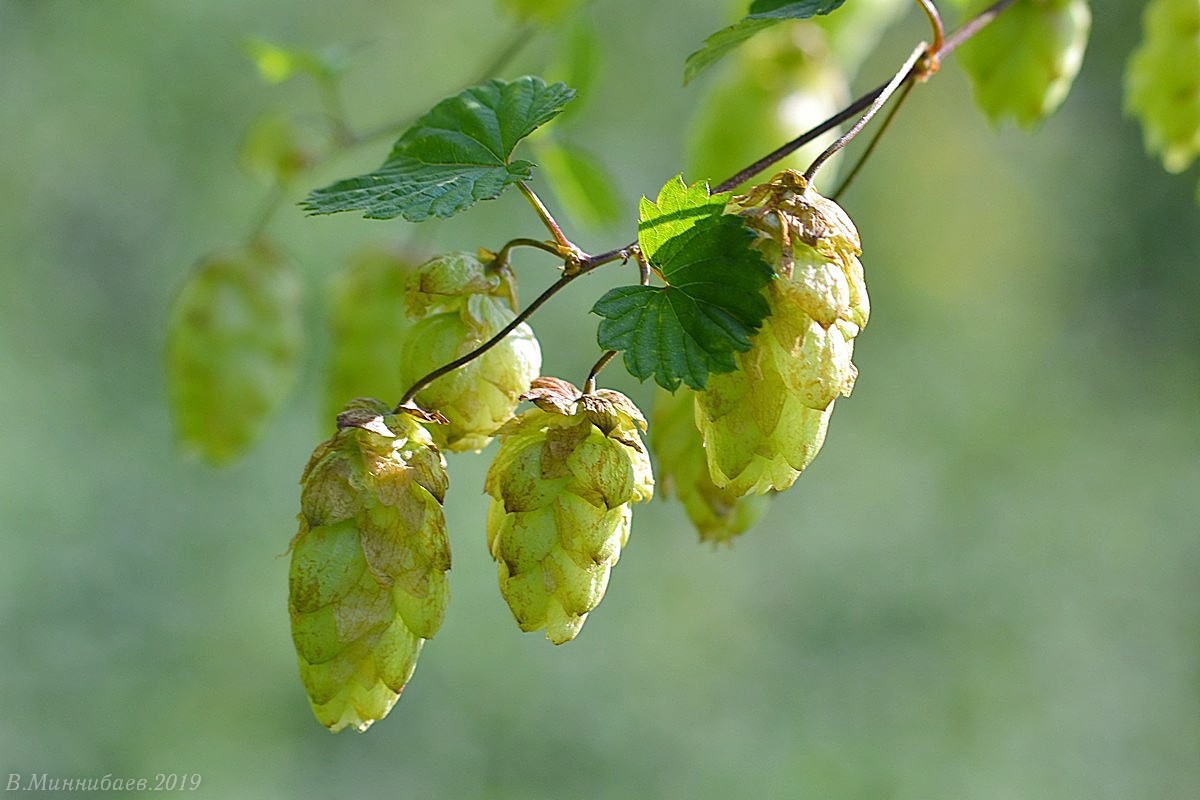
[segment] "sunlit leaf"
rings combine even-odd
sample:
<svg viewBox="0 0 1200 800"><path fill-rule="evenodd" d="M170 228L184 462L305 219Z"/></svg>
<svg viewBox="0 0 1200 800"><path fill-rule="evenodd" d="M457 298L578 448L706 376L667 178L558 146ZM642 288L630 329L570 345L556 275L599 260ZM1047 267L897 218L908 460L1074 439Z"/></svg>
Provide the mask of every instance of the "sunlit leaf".
<svg viewBox="0 0 1200 800"><path fill-rule="evenodd" d="M464 210L480 200L495 199L510 185L530 178L534 164L525 160L509 160L516 145L531 132L560 113L576 92L562 83L546 84L541 78L528 76L509 82L492 80L443 100L421 117L398 139L386 161L377 170L313 191L302 206L316 215L357 209L369 218L388 219L400 216L414 222L433 217L449 217Z"/></svg>

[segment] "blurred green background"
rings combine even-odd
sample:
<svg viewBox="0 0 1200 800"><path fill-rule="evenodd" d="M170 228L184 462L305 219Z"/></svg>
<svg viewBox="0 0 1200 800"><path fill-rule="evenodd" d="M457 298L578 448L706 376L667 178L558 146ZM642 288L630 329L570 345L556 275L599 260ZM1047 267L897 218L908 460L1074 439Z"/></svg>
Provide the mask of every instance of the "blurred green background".
<svg viewBox="0 0 1200 800"><path fill-rule="evenodd" d="M199 773L207 797L615 798L1196 798L1200 775L1200 296L1195 175L1171 178L1143 153L1138 126L1120 114L1121 64L1139 36L1140 3L1100 3L1083 72L1064 108L1033 135L989 126L971 104L968 83L953 62L914 95L867 171L843 201L861 229L874 315L855 352L861 375L854 397L839 403L823 454L758 528L725 550L699 545L677 505L657 501L636 511L634 533L602 603L578 640L560 649L517 630L499 596L482 534L484 459L454 456L447 512L455 558L449 615L392 715L365 734L329 735L313 720L296 673L286 610L286 546L295 529L298 472L319 437L325 286L353 250L374 240L410 240L427 249L469 249L540 231L516 192L445 223L369 222L350 215L309 219L289 206L271 225L309 282L310 345L303 383L257 447L233 467L218 471L182 458L172 441L161 366L166 314L172 295L198 256L242 239L264 194L234 159L245 126L268 107L319 115L317 94L301 82L265 87L240 49L248 35L308 46L359 44L346 92L352 123L365 128L423 109L471 80L511 26L490 0L297 2L254 0L0 0L0 691L0 774L88 777ZM586 11L607 42L595 94L574 122L573 138L604 157L618 181L628 222L577 237L583 247L601 251L632 238L635 202L683 168L683 134L708 80L681 87L682 59L729 16L725 2L595 0ZM578 282L536 319L548 373L580 380L597 353L587 309L606 287L631 280L618 267ZM926 32L915 6L870 56L856 89L882 81ZM323 167L304 188L377 165L386 141ZM552 278L552 266L536 255L518 263L527 297ZM541 35L504 74L540 69L555 40ZM613 366L605 379L647 404L652 393Z"/></svg>

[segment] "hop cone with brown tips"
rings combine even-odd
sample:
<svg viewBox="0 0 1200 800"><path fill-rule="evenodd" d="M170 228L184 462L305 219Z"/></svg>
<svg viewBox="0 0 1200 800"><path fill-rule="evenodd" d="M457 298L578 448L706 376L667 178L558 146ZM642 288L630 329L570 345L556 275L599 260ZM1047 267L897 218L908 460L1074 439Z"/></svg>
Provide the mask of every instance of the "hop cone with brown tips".
<svg viewBox="0 0 1200 800"><path fill-rule="evenodd" d="M493 337L514 320L512 282L470 254L452 253L426 262L409 283L408 308L411 315L422 318L405 333L400 358L402 382L408 386L439 367L465 355ZM438 410L449 422L432 430L436 444L452 451L480 450L490 442L495 430L512 417L520 398L541 369L541 349L530 327L523 322L486 353L421 389L414 398L421 407Z"/></svg>
<svg viewBox="0 0 1200 800"><path fill-rule="evenodd" d="M696 394L696 422L702 434L713 484L737 495L787 489L816 455L822 445L835 397L851 393L858 372L852 363L853 341L868 319L869 310L857 231L841 208L812 189L798 173L786 171L734 201L748 225L760 234L758 246L779 276L766 289L771 312L746 352L738 354L738 371L710 376L706 389Z"/></svg>
<svg viewBox="0 0 1200 800"><path fill-rule="evenodd" d="M442 622L448 600L446 573L451 564L442 505L448 482L444 461L415 412L394 414L379 400L361 399L351 402L338 417L338 433L317 447L302 475L301 509L298 532L292 542L288 605L301 676L317 719L334 733L349 725L361 732L390 711L413 672L423 641L434 636Z"/></svg>
<svg viewBox="0 0 1200 800"><path fill-rule="evenodd" d="M501 445L484 484L492 499L486 523L490 553L497 562L501 592L522 630L546 629L546 637L557 645L577 636L588 614L603 598L611 572L629 535L632 503L649 500L654 489L651 467L638 430L646 427L641 413L622 393L604 390L584 395L566 381L538 377L526 397L536 405L507 423L500 431Z"/></svg>

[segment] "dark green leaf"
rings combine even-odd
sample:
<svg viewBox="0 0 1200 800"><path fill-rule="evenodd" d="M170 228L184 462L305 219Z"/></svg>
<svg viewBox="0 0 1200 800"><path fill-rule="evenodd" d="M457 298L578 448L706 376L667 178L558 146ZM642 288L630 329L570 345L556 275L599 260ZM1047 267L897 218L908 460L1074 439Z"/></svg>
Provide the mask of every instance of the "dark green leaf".
<svg viewBox="0 0 1200 800"><path fill-rule="evenodd" d="M541 78L527 76L510 82L492 80L440 102L402 135L382 166L371 173L340 181L311 193L302 206L316 215L358 209L368 218L387 219L401 216L410 221L423 221L431 216L450 217L480 200L497 198L510 184L531 178L533 164L524 160L509 161L514 148L528 134L557 115L574 96L574 91L561 83L547 85Z"/></svg>
<svg viewBox="0 0 1200 800"><path fill-rule="evenodd" d="M603 318L597 335L601 348L623 350L627 370L641 380L653 375L661 386L674 391L682 381L696 390L704 388L709 374L733 371L736 366L734 351L744 351L770 309L761 291L774 274L770 267L750 245L755 237L737 216L723 214L727 195L710 196L703 183L688 188L679 177L664 186L655 204L642 198L638 248L665 282L666 287L630 286L611 290L591 309Z"/></svg>
<svg viewBox="0 0 1200 800"><path fill-rule="evenodd" d="M750 14L736 23L713 34L706 39L703 47L689 55L686 61L684 83L689 83L705 69L718 61L756 33L779 22L790 19L806 19L818 15L828 14L840 7L846 0L801 0L795 3L784 0L755 0L750 7Z"/></svg>
<svg viewBox="0 0 1200 800"><path fill-rule="evenodd" d="M753 19L806 19L814 16L828 14L842 6L845 0L768 0L753 0L750 6L748 18Z"/></svg>

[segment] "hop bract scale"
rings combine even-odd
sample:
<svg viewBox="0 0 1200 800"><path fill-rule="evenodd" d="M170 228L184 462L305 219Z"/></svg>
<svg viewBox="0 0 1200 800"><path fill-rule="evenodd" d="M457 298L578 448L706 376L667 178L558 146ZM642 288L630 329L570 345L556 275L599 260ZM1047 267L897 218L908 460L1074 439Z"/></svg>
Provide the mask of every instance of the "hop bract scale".
<svg viewBox="0 0 1200 800"><path fill-rule="evenodd" d="M795 171L785 171L733 201L733 207L760 236L756 245L778 273L766 290L771 312L746 352L738 353L738 371L710 376L706 390L696 393L696 422L703 438L713 483L737 495L787 490L820 450L836 397L850 394L858 373L852 362L853 340L868 321L869 306L861 263L859 237L853 224L840 206L816 193Z"/></svg>
<svg viewBox="0 0 1200 800"><path fill-rule="evenodd" d="M1161 156L1165 168L1172 173L1182 172L1190 166L1200 152L1200 3L1195 0L1152 0L1145 8L1143 19L1143 40L1131 56L1126 73L1125 102L1128 111L1137 115L1141 121L1147 150Z"/></svg>
<svg viewBox="0 0 1200 800"><path fill-rule="evenodd" d="M487 519L488 547L497 564L501 592L522 631L545 629L547 638L557 645L576 637L588 615L604 597L612 566L616 564L630 532L632 503L648 501L654 492L651 466L639 432L646 427L642 415L629 399L617 392L604 390L584 394L566 381L539 377L524 397L536 404L500 429L501 445L486 477L485 491L492 497Z"/></svg>
<svg viewBox="0 0 1200 800"><path fill-rule="evenodd" d="M449 596L446 575L451 563L442 505L448 485L445 463L423 423L431 419L415 410L394 413L379 400L361 399L352 401L338 417L338 432L317 447L303 472L299 529L292 541L288 606L301 677L317 719L334 732L350 725L361 732L388 713L411 676L424 641L434 636L442 622Z"/></svg>
<svg viewBox="0 0 1200 800"><path fill-rule="evenodd" d="M487 342L514 320L515 292L509 272L495 268L488 253L486 261L468 253L452 253L435 258L420 267L410 280L406 306L411 317L418 320L404 333L399 357L401 381L407 385ZM421 407L435 409L449 422L432 430L436 444L451 451L480 450L488 444L497 428L511 418L521 397L541 369L541 349L530 327L523 322L482 355L418 391L415 400Z"/></svg>

